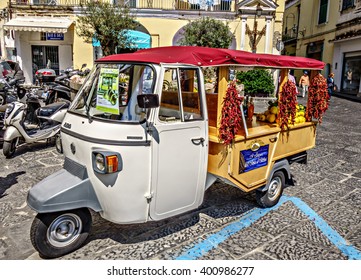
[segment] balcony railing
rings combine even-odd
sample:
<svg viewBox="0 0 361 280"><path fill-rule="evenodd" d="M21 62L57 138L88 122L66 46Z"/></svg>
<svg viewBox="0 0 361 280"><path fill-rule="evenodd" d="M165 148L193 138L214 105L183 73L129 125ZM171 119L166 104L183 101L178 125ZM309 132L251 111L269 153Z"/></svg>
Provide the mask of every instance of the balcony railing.
<svg viewBox="0 0 361 280"><path fill-rule="evenodd" d="M234 12L236 8L236 3L240 1L237 0L97 0L103 2L125 4L132 8L141 9L176 10L196 10L224 12L230 11ZM11 0L12 6L20 5L39 6L74 6L80 6L80 4L91 0Z"/></svg>
<svg viewBox="0 0 361 280"><path fill-rule="evenodd" d="M293 29L289 30L285 33L282 34L282 40L283 42L287 42L297 39L297 31L296 33Z"/></svg>

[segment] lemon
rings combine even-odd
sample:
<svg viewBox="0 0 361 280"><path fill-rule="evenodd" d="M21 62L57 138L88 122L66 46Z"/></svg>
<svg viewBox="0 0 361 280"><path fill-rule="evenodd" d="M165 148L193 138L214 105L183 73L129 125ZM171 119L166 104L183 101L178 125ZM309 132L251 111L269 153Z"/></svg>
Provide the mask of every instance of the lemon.
<svg viewBox="0 0 361 280"><path fill-rule="evenodd" d="M267 116L267 121L271 123L275 122L276 118L276 115L271 113Z"/></svg>
<svg viewBox="0 0 361 280"><path fill-rule="evenodd" d="M260 115L259 116L259 120L261 121L265 121L266 120L266 116L262 114Z"/></svg>
<svg viewBox="0 0 361 280"><path fill-rule="evenodd" d="M270 108L270 113L273 114L278 114L278 107L274 106Z"/></svg>

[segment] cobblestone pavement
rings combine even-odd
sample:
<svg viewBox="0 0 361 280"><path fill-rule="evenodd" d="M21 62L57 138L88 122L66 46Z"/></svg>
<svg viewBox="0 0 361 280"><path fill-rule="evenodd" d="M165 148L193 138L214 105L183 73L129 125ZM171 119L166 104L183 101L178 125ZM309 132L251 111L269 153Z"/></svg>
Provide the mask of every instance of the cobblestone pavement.
<svg viewBox="0 0 361 280"><path fill-rule="evenodd" d="M215 183L206 193L203 205L196 211L162 221L138 225L116 225L102 219L93 212L94 224L90 235L84 247L60 259L126 259L134 260L157 259L175 259L181 256L194 256L198 259L229 259L263 260L274 259L282 260L323 259L321 260L347 259L360 256L361 246L361 126L357 117L361 109L361 103L332 97L330 108L318 130L316 147L310 151L308 165L292 164L293 184L284 190L285 199L278 207L263 212L248 225L244 222L245 217L259 210L252 194L245 194L238 190L219 182ZM35 214L26 204L27 191L37 182L61 168L63 161L63 155L58 154L54 147L41 143L20 147L14 158L7 160L0 152L0 259L7 260L40 259L30 242L29 235L30 227ZM350 254L335 242L345 240L345 246L352 247L354 253ZM211 237L213 246L205 246Z"/></svg>

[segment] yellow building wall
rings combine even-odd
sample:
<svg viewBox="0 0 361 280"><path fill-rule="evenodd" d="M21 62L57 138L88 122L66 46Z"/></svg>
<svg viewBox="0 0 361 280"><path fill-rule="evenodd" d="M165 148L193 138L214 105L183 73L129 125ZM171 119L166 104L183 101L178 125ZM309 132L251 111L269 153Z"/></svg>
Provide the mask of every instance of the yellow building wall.
<svg viewBox="0 0 361 280"><path fill-rule="evenodd" d="M74 34L73 49L73 65L79 69L80 69L81 65L85 63L87 64L87 68L91 69L92 68L94 63L93 48L92 44L85 43L82 38L77 35L75 31L75 27L71 27L71 29L67 32L71 32Z"/></svg>
<svg viewBox="0 0 361 280"><path fill-rule="evenodd" d="M299 11L298 6L299 2L296 3L296 4L286 9L284 13L283 20L283 27L284 41L291 40L297 37L297 28L296 31L295 33L292 28L294 27L298 28L299 18ZM297 51L296 44L286 44L285 49L283 53L286 55L296 55Z"/></svg>
<svg viewBox="0 0 361 280"><path fill-rule="evenodd" d="M173 39L177 32L178 31L185 26L191 22L186 19L179 19L157 18L137 18L137 21L145 27L151 36L152 40L152 47L165 46L173 46ZM227 22L231 33L235 35L237 43L240 41L239 20L235 20L229 21L221 20L225 25Z"/></svg>
<svg viewBox="0 0 361 280"><path fill-rule="evenodd" d="M301 7L299 23L299 31L305 31L303 36L299 34L299 39L297 42L296 56L303 56L307 57L307 46L311 43L319 42L323 41L323 47L322 56L321 60L327 64L332 65L334 45L332 41L335 37L335 32L336 24L338 20L339 16L339 0L329 0L327 16L327 20L326 23L318 24L319 12L319 0L314 1L301 1ZM321 72L325 76L326 68Z"/></svg>

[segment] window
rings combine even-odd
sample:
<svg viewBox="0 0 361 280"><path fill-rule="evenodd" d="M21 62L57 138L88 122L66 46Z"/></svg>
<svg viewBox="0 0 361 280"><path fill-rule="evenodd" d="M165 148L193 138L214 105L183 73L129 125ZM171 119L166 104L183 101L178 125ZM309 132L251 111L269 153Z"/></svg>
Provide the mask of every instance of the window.
<svg viewBox="0 0 361 280"><path fill-rule="evenodd" d="M154 70L151 66L142 64L100 64L96 65L88 76L75 100L72 109L78 113L91 117L106 119L112 121L133 122L138 123L145 118L146 110L138 107L137 98L138 94L153 94L154 85L155 81Z"/></svg>
<svg viewBox="0 0 361 280"><path fill-rule="evenodd" d="M354 6L354 0L343 0L342 3L342 11L352 7Z"/></svg>
<svg viewBox="0 0 361 280"><path fill-rule="evenodd" d="M163 89L161 97L159 113L159 120L169 122L180 121L187 121L202 120L201 99L198 91L199 85L198 71L195 69L189 69L183 68L179 69L173 68L175 69L166 69L163 82Z"/></svg>
<svg viewBox="0 0 361 280"><path fill-rule="evenodd" d="M327 18L328 4L328 0L320 0L320 4L319 15L318 24L322 24L327 22Z"/></svg>

